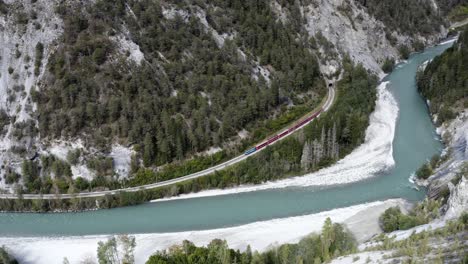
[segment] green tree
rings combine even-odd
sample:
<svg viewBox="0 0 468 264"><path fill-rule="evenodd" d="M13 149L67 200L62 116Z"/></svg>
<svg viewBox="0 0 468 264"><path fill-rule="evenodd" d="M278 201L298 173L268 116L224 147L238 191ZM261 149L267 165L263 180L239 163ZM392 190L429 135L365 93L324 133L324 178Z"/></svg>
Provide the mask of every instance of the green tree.
<svg viewBox="0 0 468 264"><path fill-rule="evenodd" d="M153 137L148 133L146 133L144 141L144 148L143 159L144 165L148 167L149 166L153 163L155 155L154 152L155 147L153 141Z"/></svg>
<svg viewBox="0 0 468 264"><path fill-rule="evenodd" d="M120 236L110 238L104 242L102 241L98 242L97 255L99 264L134 264L134 250L136 245L135 241L135 237L126 235L118 235Z"/></svg>

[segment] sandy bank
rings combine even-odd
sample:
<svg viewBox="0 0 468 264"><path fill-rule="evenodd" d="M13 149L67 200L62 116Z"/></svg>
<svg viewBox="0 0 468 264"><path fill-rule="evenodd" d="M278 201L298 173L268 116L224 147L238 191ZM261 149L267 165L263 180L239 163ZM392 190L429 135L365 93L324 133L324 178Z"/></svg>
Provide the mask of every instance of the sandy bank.
<svg viewBox="0 0 468 264"><path fill-rule="evenodd" d="M192 241L197 245L205 245L215 238L226 239L231 247L243 250L249 243L254 250L263 251L276 244L296 242L306 235L312 232L319 232L325 219L329 217L335 222L344 223L352 229L359 241L363 241L380 232L378 225L378 217L386 208L397 205L406 206L406 202L401 199L391 199L393 200L380 201L331 210L315 214L262 221L240 226L210 230L168 233L136 234L137 247L135 253L137 263L144 263L153 252L167 248L172 245L179 243L186 239ZM77 263L81 260L88 258L96 258L97 241L105 240L108 236L100 235L93 236L65 237L48 237L0 238L0 245L7 245L15 256L23 263L33 263L37 264L48 263L61 263L64 257L68 258L71 263Z"/></svg>

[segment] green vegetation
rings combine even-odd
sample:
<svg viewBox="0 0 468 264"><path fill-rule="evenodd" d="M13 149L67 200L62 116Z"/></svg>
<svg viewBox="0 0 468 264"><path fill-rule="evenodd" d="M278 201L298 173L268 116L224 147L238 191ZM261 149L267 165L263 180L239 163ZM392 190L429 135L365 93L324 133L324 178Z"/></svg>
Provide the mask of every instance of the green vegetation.
<svg viewBox="0 0 468 264"><path fill-rule="evenodd" d="M418 73L417 79L418 89L422 95L430 101L429 108L432 114L437 114L437 124L441 124L446 121L455 118L457 113L468 106L468 40L468 28L465 28L460 34L458 41L454 45L428 64L424 71Z"/></svg>
<svg viewBox="0 0 468 264"><path fill-rule="evenodd" d="M35 48L35 65L34 72L35 76L38 76L40 72L40 68L42 64L42 63L44 48L43 44L40 42L38 42Z"/></svg>
<svg viewBox="0 0 468 264"><path fill-rule="evenodd" d="M289 176L320 169L331 164L338 159L348 154L357 146L363 142L365 130L368 125L368 117L374 108L376 97L375 93L376 77L368 75L365 69L361 66L354 67L349 61L345 61L346 72L343 79L338 85L338 91L339 95L337 101L330 110L304 129L299 136L288 138L270 147L245 161L211 175L182 183L177 185L176 194L199 191L200 189L223 188L250 183L256 184L271 180L276 180ZM140 170L134 178L139 184L150 183L153 179L166 180L171 178L148 170ZM151 179L150 181L142 179Z"/></svg>
<svg viewBox="0 0 468 264"><path fill-rule="evenodd" d="M450 12L448 16L451 21L461 21L468 18L468 5L466 2L465 4L461 4L456 7Z"/></svg>
<svg viewBox="0 0 468 264"><path fill-rule="evenodd" d="M0 264L17 264L18 262L15 258L10 255L7 250L3 245L1 248L0 246Z"/></svg>
<svg viewBox="0 0 468 264"><path fill-rule="evenodd" d="M448 154L443 155L445 156L436 155L432 156L431 160L422 165L416 172L416 176L420 179L426 179L433 174L436 168L440 166L449 156Z"/></svg>
<svg viewBox="0 0 468 264"><path fill-rule="evenodd" d="M410 54L410 50L408 46L403 44L398 47L399 54L400 52L400 57L406 60L407 59L409 58Z"/></svg>
<svg viewBox="0 0 468 264"><path fill-rule="evenodd" d="M393 69L395 65L395 60L392 58L386 58L382 67L382 70L386 73L390 73Z"/></svg>
<svg viewBox="0 0 468 264"><path fill-rule="evenodd" d="M0 135L7 132L7 126L10 122L10 118L4 109L0 109Z"/></svg>
<svg viewBox="0 0 468 264"><path fill-rule="evenodd" d="M359 3L366 7L369 13L386 25L389 30L396 31L412 36L418 33L423 35L427 35L439 32L440 27L443 23L443 18L437 14L437 11L430 5L432 5L430 1L419 1L415 4L413 1L399 0L358 0Z"/></svg>
<svg viewBox="0 0 468 264"><path fill-rule="evenodd" d="M455 21L462 20L466 11L465 8L468 4L465 0L436 0L437 4L441 11L442 15L444 15L448 17L451 21Z"/></svg>
<svg viewBox="0 0 468 264"><path fill-rule="evenodd" d="M467 257L466 258L467 246L464 242L467 239L466 234L468 230L468 214L464 213L457 219L449 221L444 227L433 230L422 231L418 233L414 233L406 239L397 241L394 237L388 237L388 235L382 234L375 240L380 243L376 246L368 247L363 251L390 250L394 252L386 258L397 258L404 263L445 263L449 262L460 263L466 263Z"/></svg>
<svg viewBox="0 0 468 264"><path fill-rule="evenodd" d="M333 224L329 217L325 222L320 235L312 234L302 239L296 244L284 244L263 253L252 252L249 246L245 252L238 251L229 248L226 242L218 239L214 240L205 247L198 247L188 241L184 241L182 245L172 247L165 251L155 253L146 263L149 264L184 263L188 264L203 263L219 264L238 263L247 264L254 263L258 264L295 263L322 263L327 262L336 257L356 251L356 243L352 235L339 224Z"/></svg>
<svg viewBox="0 0 468 264"><path fill-rule="evenodd" d="M12 200L0 200L0 208L11 211L31 210L35 211L64 210L83 210L95 208L110 208L138 204L155 199L214 188L225 188L244 184L259 183L317 170L331 164L335 161L351 152L354 148L363 142L370 115L374 108L376 98L375 87L377 83L376 77L369 75L361 65L353 66L349 60L344 60L345 72L343 78L337 85L337 101L328 112L324 113L316 120L295 135L279 142L256 155L231 167L203 177L178 183L174 185L150 190L128 193L123 192L116 195L94 198L52 200L39 200L35 201L22 199ZM80 178L72 182L69 178L60 178L58 183L42 180L43 184L60 185L53 189L42 188L44 190L70 192L80 190L101 190L103 186L113 189L123 186L135 186L175 178L220 162L226 157L224 152L220 152L210 157L202 157L174 166L170 164L158 172L133 166L136 171L134 177L128 181L118 182L109 179L103 174L90 182ZM27 176L28 190L41 190L41 178L37 174L37 164L32 161L26 161L26 170L22 173ZM112 164L98 157L98 161L87 161L91 163L101 161L100 165L92 165L97 170L103 170Z"/></svg>
<svg viewBox="0 0 468 264"><path fill-rule="evenodd" d="M164 3L156 1L98 1L94 4L80 9L61 4L57 9L64 19L65 27L61 43L58 49L51 57L48 64L49 73L55 77L35 98L39 108L39 126L41 134L53 138L85 135L94 146L104 149L115 139L134 145L138 152L137 159L141 159L146 167L165 164L189 158L211 146L219 146L243 128L254 130L276 110L290 100L299 105L317 105L326 92L316 59L308 48L308 40L296 39L297 33L290 24L284 24L275 18L268 1L259 1L256 5L243 1L210 1L210 6L225 10L223 14L214 11L201 0L194 3L179 2L176 7L191 14L186 20L178 15L171 18L164 17L161 10ZM141 64L130 62L120 55L110 36L128 28L129 38L140 46L145 57ZM195 14L199 7L207 10L207 21L219 34L237 32L236 37L219 46ZM271 72L270 80L252 78L253 66L250 61L260 57L260 65ZM134 15L127 13L125 6L132 10ZM122 28L122 23L126 24L127 28Z"/></svg>
<svg viewBox="0 0 468 264"><path fill-rule="evenodd" d="M430 163L424 163L416 172L416 176L421 179L427 179L433 173L433 169L431 168Z"/></svg>
<svg viewBox="0 0 468 264"><path fill-rule="evenodd" d="M104 242L102 241L98 242L97 256L99 264L134 264L134 250L136 245L135 241L135 237L126 235L118 235L120 236L110 238Z"/></svg>
<svg viewBox="0 0 468 264"><path fill-rule="evenodd" d="M5 15L7 15L9 11L8 5L3 1L5 0L0 0L0 14Z"/></svg>
<svg viewBox="0 0 468 264"><path fill-rule="evenodd" d="M399 207L393 207L388 209L381 215L379 219L381 228L386 232L391 232L397 230L406 230L413 227L420 225L425 224L439 216L439 212L442 202L438 200L425 199L424 201L418 204L407 214L402 213Z"/></svg>

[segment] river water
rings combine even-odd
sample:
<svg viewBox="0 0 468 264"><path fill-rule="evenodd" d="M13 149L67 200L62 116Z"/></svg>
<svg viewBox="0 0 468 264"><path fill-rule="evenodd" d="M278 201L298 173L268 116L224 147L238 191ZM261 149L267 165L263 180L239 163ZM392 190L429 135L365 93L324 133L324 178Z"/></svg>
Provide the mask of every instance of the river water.
<svg viewBox="0 0 468 264"><path fill-rule="evenodd" d="M433 155L439 153L443 147L436 134L425 104L416 89L415 76L418 66L441 53L453 43L447 43L434 47L428 48L425 52L412 55L407 62L397 66L395 70L384 79L389 82L387 87L393 95L399 107L399 114L396 124L393 146L394 167L384 173L377 173L374 177L354 183L344 185L315 187L292 187L272 189L217 196L168 201L144 204L139 206L87 212L54 214L0 213L0 236L47 236L104 234L117 233L150 233L210 229L240 225L262 220L302 215L379 200L400 197L412 201L421 200L425 195L424 190L417 190L409 180L410 177L418 167Z"/></svg>

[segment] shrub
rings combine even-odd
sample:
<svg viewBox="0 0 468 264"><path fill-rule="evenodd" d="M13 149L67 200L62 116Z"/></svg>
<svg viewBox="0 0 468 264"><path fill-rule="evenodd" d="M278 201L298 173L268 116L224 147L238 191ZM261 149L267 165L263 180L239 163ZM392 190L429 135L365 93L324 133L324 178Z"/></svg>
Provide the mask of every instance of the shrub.
<svg viewBox="0 0 468 264"><path fill-rule="evenodd" d="M402 213L399 207L392 207L388 209L380 216L379 220L380 224L380 225L383 231L386 232L391 232L399 229L399 218Z"/></svg>
<svg viewBox="0 0 468 264"><path fill-rule="evenodd" d="M395 64L395 60L392 58L386 58L382 67L382 70L386 73L388 73L392 71L393 69Z"/></svg>
<svg viewBox="0 0 468 264"><path fill-rule="evenodd" d="M38 76L40 72L40 68L42 64L42 63L44 48L43 44L40 42L39 41L36 45L35 50L35 67L34 72L35 76Z"/></svg>
<svg viewBox="0 0 468 264"><path fill-rule="evenodd" d="M432 173L433 172L431 168L429 163L424 163L416 172L416 176L420 179L427 179Z"/></svg>
<svg viewBox="0 0 468 264"><path fill-rule="evenodd" d="M75 165L79 162L80 154L81 156L81 151L78 149L74 149L76 150L72 150L67 153L67 160L70 164Z"/></svg>
<svg viewBox="0 0 468 264"><path fill-rule="evenodd" d="M437 122L440 124L441 124L447 120L455 119L456 115L449 107L445 106L440 109Z"/></svg>
<svg viewBox="0 0 468 264"><path fill-rule="evenodd" d="M403 44L398 47L398 50L400 54L401 58L406 59L408 59L410 54L410 50L407 45L403 45Z"/></svg>

